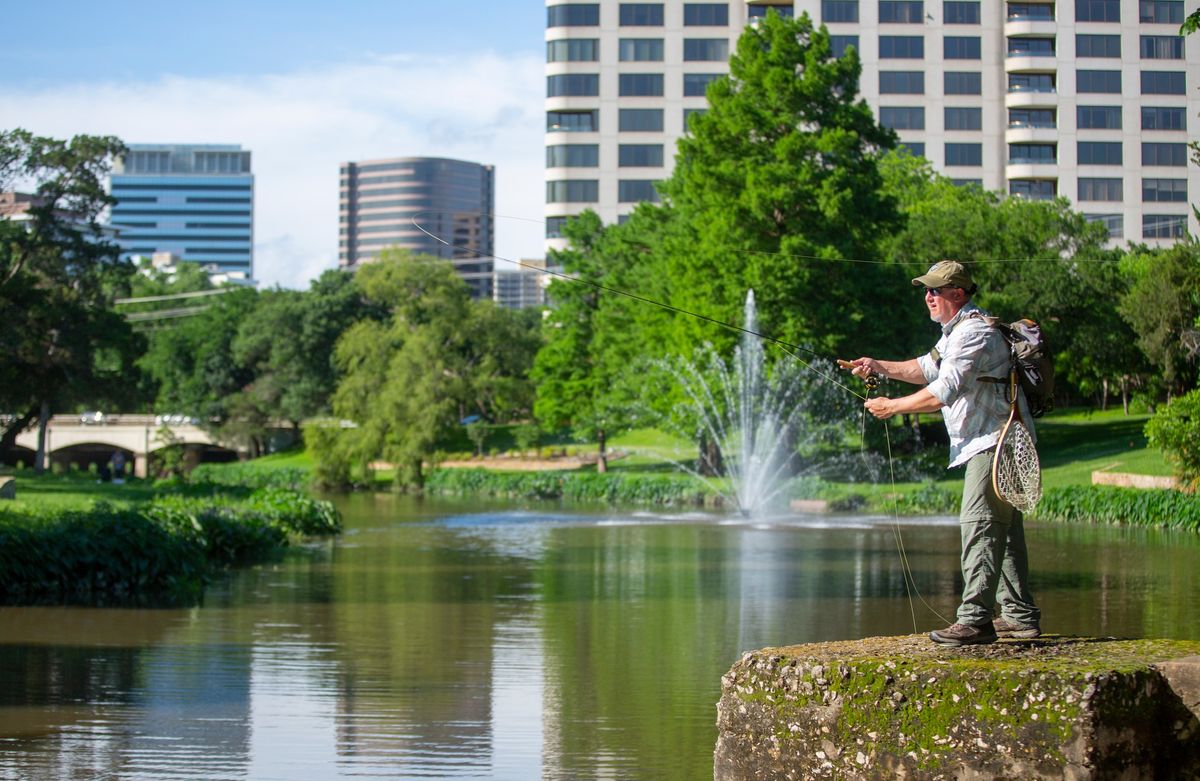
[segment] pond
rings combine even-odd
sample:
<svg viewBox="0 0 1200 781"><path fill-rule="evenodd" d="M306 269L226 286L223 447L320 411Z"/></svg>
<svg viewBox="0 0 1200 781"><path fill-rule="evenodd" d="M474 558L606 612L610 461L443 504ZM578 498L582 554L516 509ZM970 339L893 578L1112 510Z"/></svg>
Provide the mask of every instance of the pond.
<svg viewBox="0 0 1200 781"><path fill-rule="evenodd" d="M789 516L758 523L703 513L636 512L358 495L337 499L348 524L343 537L291 550L280 562L235 572L210 587L203 606L184 610L0 608L0 779L328 779L353 777L485 779L711 779L719 678L745 650L776 645L924 631L944 625L956 606L958 530L953 518L904 519L897 527L888 518ZM1200 639L1193 608L1200 583L1200 542L1197 537L1142 530L1029 524L1033 585L1050 633ZM919 595L907 597L901 550Z"/></svg>

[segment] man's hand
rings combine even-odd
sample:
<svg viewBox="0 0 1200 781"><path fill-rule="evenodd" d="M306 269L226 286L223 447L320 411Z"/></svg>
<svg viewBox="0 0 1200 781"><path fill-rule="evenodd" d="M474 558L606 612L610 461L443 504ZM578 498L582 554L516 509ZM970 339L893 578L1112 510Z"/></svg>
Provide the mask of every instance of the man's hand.
<svg viewBox="0 0 1200 781"><path fill-rule="evenodd" d="M885 397L875 397L867 400L864 405L868 412L881 420L885 420L893 416L898 412L896 400Z"/></svg>
<svg viewBox="0 0 1200 781"><path fill-rule="evenodd" d="M849 370L853 376L864 378L872 374L884 375L883 369L879 362L875 359L867 357L861 357L850 361L839 359L837 361L839 367L845 370Z"/></svg>

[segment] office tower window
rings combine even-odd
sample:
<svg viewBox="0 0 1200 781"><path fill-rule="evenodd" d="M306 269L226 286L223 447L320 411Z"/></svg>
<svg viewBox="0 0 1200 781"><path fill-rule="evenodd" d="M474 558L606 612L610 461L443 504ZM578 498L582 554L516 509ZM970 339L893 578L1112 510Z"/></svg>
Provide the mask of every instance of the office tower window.
<svg viewBox="0 0 1200 781"><path fill-rule="evenodd" d="M1044 93L1052 93L1056 92L1055 78L1054 74L1029 74L1009 73L1008 78L1008 92L1013 93L1027 92Z"/></svg>
<svg viewBox="0 0 1200 781"><path fill-rule="evenodd" d="M782 18L794 18L794 8L790 5L784 6L754 3L747 3L747 17L752 20L755 19L765 18L769 12L773 10Z"/></svg>
<svg viewBox="0 0 1200 781"><path fill-rule="evenodd" d="M623 109L619 109L619 131L626 132L660 132L664 130L663 109Z"/></svg>
<svg viewBox="0 0 1200 781"><path fill-rule="evenodd" d="M1187 215L1155 215L1145 214L1143 218L1143 238L1182 238L1186 232Z"/></svg>
<svg viewBox="0 0 1200 781"><path fill-rule="evenodd" d="M1142 201L1147 202L1187 202L1187 179L1143 178L1142 183Z"/></svg>
<svg viewBox="0 0 1200 781"><path fill-rule="evenodd" d="M1142 59L1175 59L1180 60L1184 59L1184 38L1177 36L1162 36L1142 35L1140 39L1140 54Z"/></svg>
<svg viewBox="0 0 1200 781"><path fill-rule="evenodd" d="M575 218L576 214L567 216L550 216L545 219L545 238L550 239L563 237L563 230L568 222Z"/></svg>
<svg viewBox="0 0 1200 781"><path fill-rule="evenodd" d="M1078 202L1091 201L1118 202L1123 200L1122 178L1094 178L1080 177L1078 181Z"/></svg>
<svg viewBox="0 0 1200 781"><path fill-rule="evenodd" d="M684 3L684 26L727 26L729 22L728 3Z"/></svg>
<svg viewBox="0 0 1200 781"><path fill-rule="evenodd" d="M1118 239L1123 238L1123 215L1119 214L1084 214L1085 219L1090 223L1099 223L1103 224L1107 231L1110 239Z"/></svg>
<svg viewBox="0 0 1200 781"><path fill-rule="evenodd" d="M925 109L921 107L880 107L879 112L879 118L880 124L894 130L920 130L925 129Z"/></svg>
<svg viewBox="0 0 1200 781"><path fill-rule="evenodd" d="M547 111L546 132L593 132L598 130L598 110L571 110Z"/></svg>
<svg viewBox="0 0 1200 781"><path fill-rule="evenodd" d="M859 19L859 5L858 0L822 0L822 21L826 23L857 23Z"/></svg>
<svg viewBox="0 0 1200 781"><path fill-rule="evenodd" d="M1056 195L1057 180L1026 180L1016 179L1009 182L1009 195L1015 197L1030 200L1052 200Z"/></svg>
<svg viewBox="0 0 1200 781"><path fill-rule="evenodd" d="M1057 149L1055 144L1033 143L1014 143L1008 145L1008 164L1045 164L1057 162Z"/></svg>
<svg viewBox="0 0 1200 781"><path fill-rule="evenodd" d="M1121 72L1104 70L1079 70L1076 72L1077 78L1077 93L1121 94Z"/></svg>
<svg viewBox="0 0 1200 781"><path fill-rule="evenodd" d="M619 95L627 97L644 96L662 97L664 93L664 78L662 74L620 74L618 78Z"/></svg>
<svg viewBox="0 0 1200 781"><path fill-rule="evenodd" d="M970 178L952 178L951 183L957 187L978 187L982 188L982 179Z"/></svg>
<svg viewBox="0 0 1200 781"><path fill-rule="evenodd" d="M848 48L852 46L857 50L859 49L859 36L855 35L830 35L831 51L834 57L842 57Z"/></svg>
<svg viewBox="0 0 1200 781"><path fill-rule="evenodd" d="M1185 167L1187 163L1187 146L1183 143L1170 143L1142 142L1142 166L1151 166Z"/></svg>
<svg viewBox="0 0 1200 781"><path fill-rule="evenodd" d="M599 148L597 144L565 144L546 147L546 166L550 168L557 167L599 167Z"/></svg>
<svg viewBox="0 0 1200 781"><path fill-rule="evenodd" d="M1076 34L1076 57L1121 58L1121 39L1119 35Z"/></svg>
<svg viewBox="0 0 1200 781"><path fill-rule="evenodd" d="M880 0L878 8L880 23L919 24L924 24L924 5L923 0Z"/></svg>
<svg viewBox="0 0 1200 781"><path fill-rule="evenodd" d="M729 39L684 39L683 44L683 58L684 62L691 61L725 62L729 57Z"/></svg>
<svg viewBox="0 0 1200 781"><path fill-rule="evenodd" d="M982 124L982 110L978 107L945 107L944 112L944 120L945 130L981 130Z"/></svg>
<svg viewBox="0 0 1200 781"><path fill-rule="evenodd" d="M1007 41L1007 56L1014 57L1055 56L1055 39L1049 38L1009 37Z"/></svg>
<svg viewBox="0 0 1200 781"><path fill-rule="evenodd" d="M1076 22L1120 22L1120 0L1076 0Z"/></svg>
<svg viewBox="0 0 1200 781"><path fill-rule="evenodd" d="M593 203L599 201L599 180L557 180L546 182L546 203Z"/></svg>
<svg viewBox="0 0 1200 781"><path fill-rule="evenodd" d="M664 58L664 39L632 39L624 38L619 40L618 50L620 62L661 62Z"/></svg>
<svg viewBox="0 0 1200 781"><path fill-rule="evenodd" d="M1181 25L1184 19L1184 4L1182 0L1139 0L1139 22L1145 23Z"/></svg>
<svg viewBox="0 0 1200 781"><path fill-rule="evenodd" d="M619 144L618 167L662 167L664 158L664 146L660 144Z"/></svg>
<svg viewBox="0 0 1200 781"><path fill-rule="evenodd" d="M621 3L619 9L619 25L624 26L664 26L664 6L660 3Z"/></svg>
<svg viewBox="0 0 1200 781"><path fill-rule="evenodd" d="M968 72L946 71L944 75L944 95L981 95L981 72Z"/></svg>
<svg viewBox="0 0 1200 781"><path fill-rule="evenodd" d="M947 142L944 147L945 157L945 165L950 166L972 166L977 167L982 166L982 143L953 143Z"/></svg>
<svg viewBox="0 0 1200 781"><path fill-rule="evenodd" d="M1186 95L1185 72L1178 72L1142 71L1141 75L1141 94Z"/></svg>
<svg viewBox="0 0 1200 781"><path fill-rule="evenodd" d="M944 59L979 60L981 56L981 38L976 36L946 36L944 40Z"/></svg>
<svg viewBox="0 0 1200 781"><path fill-rule="evenodd" d="M1122 119L1121 106L1087 106L1079 105L1077 109L1077 128L1082 129L1122 129Z"/></svg>
<svg viewBox="0 0 1200 781"><path fill-rule="evenodd" d="M690 127L689 123L693 116L706 114L708 109L702 108L683 108L683 126L685 130Z"/></svg>
<svg viewBox="0 0 1200 781"><path fill-rule="evenodd" d="M683 93L684 97L705 97L708 84L717 79L721 78L723 74L700 74L688 73L683 75Z"/></svg>
<svg viewBox="0 0 1200 781"><path fill-rule="evenodd" d="M925 157L925 143L921 142L902 141L900 145L900 149L905 149L913 156Z"/></svg>
<svg viewBox="0 0 1200 781"><path fill-rule="evenodd" d="M1056 112L1052 109L1009 109L1009 118L1008 127L1013 128L1021 128L1025 127L1038 128L1056 128Z"/></svg>
<svg viewBox="0 0 1200 781"><path fill-rule="evenodd" d="M1017 3L1009 2L1007 8L1007 20L1012 21L1055 21L1055 10L1053 4L1033 3Z"/></svg>
<svg viewBox="0 0 1200 781"><path fill-rule="evenodd" d="M574 96L599 96L599 74L560 74L547 77L547 97Z"/></svg>
<svg viewBox="0 0 1200 781"><path fill-rule="evenodd" d="M980 25L980 2L964 2L947 0L943 4L943 20L945 24Z"/></svg>
<svg viewBox="0 0 1200 781"><path fill-rule="evenodd" d="M924 39L920 36L879 36L879 55L881 59L922 59L924 55Z"/></svg>
<svg viewBox="0 0 1200 781"><path fill-rule="evenodd" d="M547 50L546 61L551 63L556 62L595 62L599 60L599 39L568 39L568 40L547 41Z"/></svg>
<svg viewBox="0 0 1200 781"><path fill-rule="evenodd" d="M1141 129L1147 130L1186 131L1186 109L1182 107L1141 107Z"/></svg>
<svg viewBox="0 0 1200 781"><path fill-rule="evenodd" d="M1077 161L1079 165L1123 165L1122 142L1096 142L1078 141L1077 146Z"/></svg>
<svg viewBox="0 0 1200 781"><path fill-rule="evenodd" d="M881 94L924 94L924 71L880 71L879 76L879 90Z"/></svg>
<svg viewBox="0 0 1200 781"><path fill-rule="evenodd" d="M659 199L654 180L627 180L623 179L618 181L618 202L622 203L639 202L658 202Z"/></svg>
<svg viewBox="0 0 1200 781"><path fill-rule="evenodd" d="M547 28L577 26L599 26L599 4L565 4L547 7L548 19Z"/></svg>

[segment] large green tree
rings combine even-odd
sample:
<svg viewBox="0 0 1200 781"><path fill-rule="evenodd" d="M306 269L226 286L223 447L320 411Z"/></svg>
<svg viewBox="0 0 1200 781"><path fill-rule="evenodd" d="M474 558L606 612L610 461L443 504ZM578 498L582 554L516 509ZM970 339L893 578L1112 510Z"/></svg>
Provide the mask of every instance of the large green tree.
<svg viewBox="0 0 1200 781"><path fill-rule="evenodd" d="M1133 281L1128 292L1120 302L1120 312L1136 330L1138 344L1160 372L1167 391L1172 394L1184 393L1197 386L1197 367L1200 363L1200 243L1189 239L1167 249L1143 251L1131 254L1125 263Z"/></svg>
<svg viewBox="0 0 1200 781"><path fill-rule="evenodd" d="M7 442L36 418L40 424L35 469L44 469L45 429L51 414L85 404L122 401L136 384L132 363L141 345L121 317L111 310L111 293L132 270L119 259L119 248L98 222L102 211L114 201L104 189L104 177L124 145L114 137L76 136L68 141L36 136L20 129L0 132L0 192L31 184L35 187L27 211L0 220L0 378L0 410L10 414L2 436Z"/></svg>
<svg viewBox="0 0 1200 781"><path fill-rule="evenodd" d="M692 116L688 135L679 140L674 172L661 190L686 229L676 232L667 253L673 303L726 322L739 323L746 288L754 288L764 329L775 336L827 355L874 345L887 330L889 300L862 300L900 276L892 268L852 262L878 258L878 238L892 230L899 218L894 201L884 190L878 164L881 153L897 144L894 134L877 123L868 104L857 95L862 65L853 49L840 59L832 55L828 31L814 26L807 15L787 20L771 12L763 22L744 29L730 62L730 75L709 84L707 112ZM683 331L680 345L709 340L727 347L735 337L693 318L677 322Z"/></svg>

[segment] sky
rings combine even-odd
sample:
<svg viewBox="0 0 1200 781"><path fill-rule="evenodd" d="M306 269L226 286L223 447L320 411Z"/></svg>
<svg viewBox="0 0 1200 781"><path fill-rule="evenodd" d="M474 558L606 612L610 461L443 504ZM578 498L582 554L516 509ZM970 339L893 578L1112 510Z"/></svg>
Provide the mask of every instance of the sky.
<svg viewBox="0 0 1200 781"><path fill-rule="evenodd" d="M406 156L450 157L496 166L496 256L515 260L542 256L545 4L540 0L459 0L454 4L414 0L204 0L115 0L109 3L61 1L8 3L0 36L0 129L23 128L39 135L66 139L76 134L115 135L127 143L225 143L251 150L255 185L255 276L262 286L302 287L337 263L338 167L342 162Z"/></svg>

